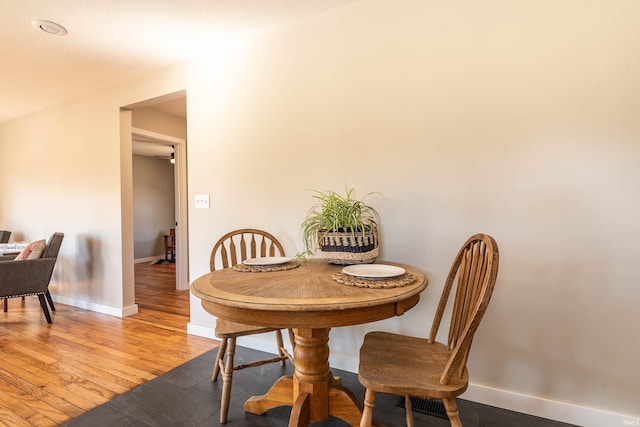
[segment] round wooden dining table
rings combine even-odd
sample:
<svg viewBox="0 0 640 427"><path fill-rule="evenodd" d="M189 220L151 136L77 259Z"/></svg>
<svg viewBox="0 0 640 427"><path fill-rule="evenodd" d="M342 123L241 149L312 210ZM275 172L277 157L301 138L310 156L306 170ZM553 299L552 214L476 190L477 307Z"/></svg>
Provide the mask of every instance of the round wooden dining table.
<svg viewBox="0 0 640 427"><path fill-rule="evenodd" d="M294 376L281 376L265 395L252 397L245 404L244 411L260 414L279 406L293 406L289 426L303 426L335 416L353 425L359 425L362 407L352 392L341 384L340 379L333 376L329 366L329 333L331 328L362 324L401 315L418 303L422 291L427 287L428 281L425 275L415 267L378 260L376 264L394 265L404 268L408 277L416 278L411 283L398 287L384 288L376 287L376 281L371 281L372 287L351 286L337 281L333 273L340 273L344 266L329 264L325 259L313 258L300 261L297 268L280 271L249 272L228 268L207 273L192 283L191 292L200 299L206 312L223 319L246 324L294 329L295 338L294 359L295 368Z"/></svg>

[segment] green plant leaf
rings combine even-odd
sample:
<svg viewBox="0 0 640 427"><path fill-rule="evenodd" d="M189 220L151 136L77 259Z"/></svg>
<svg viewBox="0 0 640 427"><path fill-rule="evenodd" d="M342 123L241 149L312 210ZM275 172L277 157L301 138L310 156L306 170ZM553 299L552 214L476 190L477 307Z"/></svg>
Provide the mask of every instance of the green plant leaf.
<svg viewBox="0 0 640 427"><path fill-rule="evenodd" d="M350 231L354 237L356 232L360 232L364 235L367 231L376 226L379 220L378 212L372 207L365 203L364 199L376 193L369 193L359 200L353 198L354 189L345 187L346 192L344 196L330 190L323 192L316 190L310 190L314 192L313 197L316 201L308 211L306 217L301 226L305 248L305 251L298 255L303 258L314 253L319 248L319 243L328 232L335 231Z"/></svg>

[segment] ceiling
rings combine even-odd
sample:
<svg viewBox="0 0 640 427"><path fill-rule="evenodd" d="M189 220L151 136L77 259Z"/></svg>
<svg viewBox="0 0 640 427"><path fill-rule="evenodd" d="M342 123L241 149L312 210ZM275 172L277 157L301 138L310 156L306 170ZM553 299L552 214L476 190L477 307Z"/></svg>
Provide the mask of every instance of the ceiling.
<svg viewBox="0 0 640 427"><path fill-rule="evenodd" d="M188 59L231 39L251 37L264 32L314 16L359 0L75 0L0 0L0 123L4 122L140 75L155 69ZM69 34L62 36L48 34L32 24L33 20L47 20L56 22L66 28Z"/></svg>

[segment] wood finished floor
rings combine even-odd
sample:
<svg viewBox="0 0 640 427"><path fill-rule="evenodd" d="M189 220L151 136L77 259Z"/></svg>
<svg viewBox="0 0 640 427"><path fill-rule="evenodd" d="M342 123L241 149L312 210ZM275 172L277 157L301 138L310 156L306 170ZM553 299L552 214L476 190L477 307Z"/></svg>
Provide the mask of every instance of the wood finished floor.
<svg viewBox="0 0 640 427"><path fill-rule="evenodd" d="M186 325L189 320L189 292L175 290L175 265L136 264L136 298L140 311L137 315L121 319L56 303L52 325L47 325L36 297L9 300L9 313L0 314L0 354L3 360L0 364L0 426L54 426L62 424L69 427L146 426L218 426L221 381L212 384L210 376L217 341L186 335ZM261 416L245 413L242 404L249 396L265 392L281 374L293 372L290 363L284 370L275 364L239 371L234 377L228 426L286 426L291 408L276 408ZM460 399L458 403L465 427L559 427L565 424L478 404ZM379 394L374 417L388 427L404 425L404 408L396 406L398 397ZM356 374L334 370L334 374L342 377L343 383L360 397L363 391ZM448 421L415 412L416 426L449 426ZM260 353L240 346L236 355L237 362L254 360ZM335 418L313 425L342 427L347 424Z"/></svg>
<svg viewBox="0 0 640 427"><path fill-rule="evenodd" d="M55 426L74 418L204 353L218 344L213 340L187 335L186 326L189 320L189 291L175 291L175 264L157 265L136 264L136 299L140 313L123 319L56 303L56 311L52 312L53 324L47 325L37 297L15 298L9 300L8 312L0 314L0 426Z"/></svg>

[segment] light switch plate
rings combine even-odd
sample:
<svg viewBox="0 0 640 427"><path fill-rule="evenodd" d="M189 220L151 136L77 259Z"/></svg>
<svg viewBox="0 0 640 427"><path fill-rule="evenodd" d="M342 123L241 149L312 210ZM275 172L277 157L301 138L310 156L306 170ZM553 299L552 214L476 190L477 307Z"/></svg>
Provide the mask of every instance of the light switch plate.
<svg viewBox="0 0 640 427"><path fill-rule="evenodd" d="M199 195L195 195L195 208L199 208L204 209L209 208L209 195L207 194L201 195L203 194Z"/></svg>

